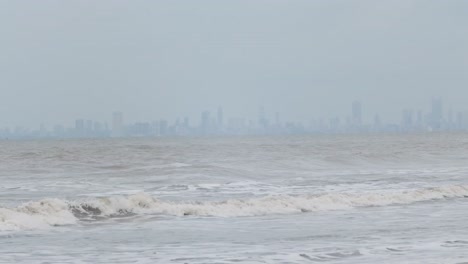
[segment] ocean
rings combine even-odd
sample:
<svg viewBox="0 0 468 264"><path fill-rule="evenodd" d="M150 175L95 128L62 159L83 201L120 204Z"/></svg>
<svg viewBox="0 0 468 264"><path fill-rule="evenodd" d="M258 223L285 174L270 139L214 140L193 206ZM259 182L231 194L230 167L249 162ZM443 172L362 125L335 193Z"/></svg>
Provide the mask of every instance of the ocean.
<svg viewBox="0 0 468 264"><path fill-rule="evenodd" d="M433 134L410 135L336 135L249 137L99 139L0 141L0 263L438 263L468 263L468 134Z"/></svg>

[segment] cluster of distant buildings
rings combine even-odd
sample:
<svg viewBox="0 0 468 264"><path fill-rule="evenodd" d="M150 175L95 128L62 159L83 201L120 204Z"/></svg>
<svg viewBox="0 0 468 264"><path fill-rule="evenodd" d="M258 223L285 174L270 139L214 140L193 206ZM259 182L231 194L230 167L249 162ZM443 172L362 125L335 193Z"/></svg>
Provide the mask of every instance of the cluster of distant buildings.
<svg viewBox="0 0 468 264"><path fill-rule="evenodd" d="M468 130L468 115L461 112L454 113L450 111L444 113L442 98L433 98L430 112L415 111L408 109L403 109L400 123L383 123L377 114L372 122L364 123L362 105L359 101L353 102L350 115L343 120L338 117L327 119L317 119L306 122L281 122L279 113L275 113L273 118L268 118L263 108L260 108L258 119L232 118L225 120L223 110L220 106L215 112L205 111L201 113L199 125L191 125L188 117L170 122L163 120L148 122L125 123L123 113L119 112L113 113L111 123L80 119L75 120L74 127L66 127L62 125L57 125L50 129L42 125L38 129L32 130L20 127L0 129L0 139L51 138L71 138L146 137L183 136L246 135L276 135L299 134L333 134L356 133L402 133L448 131L461 131Z"/></svg>

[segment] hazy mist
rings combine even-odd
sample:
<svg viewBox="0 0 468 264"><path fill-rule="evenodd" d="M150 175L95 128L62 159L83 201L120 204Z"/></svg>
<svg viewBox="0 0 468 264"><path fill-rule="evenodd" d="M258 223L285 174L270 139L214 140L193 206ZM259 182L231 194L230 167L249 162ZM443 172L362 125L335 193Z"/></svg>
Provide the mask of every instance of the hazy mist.
<svg viewBox="0 0 468 264"><path fill-rule="evenodd" d="M72 123L75 118L87 118L105 121L110 120L112 111L123 111L127 121L166 119L188 116L195 122L199 121L201 111L223 106L226 116L256 117L259 106L264 106L267 113L280 112L283 119L302 120L317 117L347 116L353 99L363 102L365 120L380 112L382 119L399 119L402 108L428 110L432 96L443 96L446 106L463 111L468 110L468 1L410 0L373 1L250 0L148 1L88 0L64 1L60 0L22 1L0 0L0 126Z"/></svg>

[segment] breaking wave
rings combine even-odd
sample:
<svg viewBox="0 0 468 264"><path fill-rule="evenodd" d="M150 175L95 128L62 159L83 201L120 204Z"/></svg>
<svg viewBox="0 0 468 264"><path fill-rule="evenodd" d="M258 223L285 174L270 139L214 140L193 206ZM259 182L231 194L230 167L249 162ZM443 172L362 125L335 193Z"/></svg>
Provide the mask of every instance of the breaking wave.
<svg viewBox="0 0 468 264"><path fill-rule="evenodd" d="M234 199L222 201L192 201L178 202L159 200L146 193L140 193L128 196L119 196L92 198L83 200L68 201L59 199L47 199L25 203L15 208L0 208L0 231L42 229L53 226L72 225L84 220L94 220L117 216L136 214L157 214L175 216L203 216L226 217L255 216L278 214L288 214L349 209L361 207L393 205L452 198L468 197L468 185L450 185L440 187L360 193L330 193L303 195L279 195L241 199Z"/></svg>

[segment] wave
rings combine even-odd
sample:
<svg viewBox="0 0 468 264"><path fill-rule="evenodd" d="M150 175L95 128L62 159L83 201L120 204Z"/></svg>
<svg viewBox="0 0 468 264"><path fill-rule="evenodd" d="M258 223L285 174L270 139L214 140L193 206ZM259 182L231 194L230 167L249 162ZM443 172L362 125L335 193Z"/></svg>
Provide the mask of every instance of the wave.
<svg viewBox="0 0 468 264"><path fill-rule="evenodd" d="M25 230L51 228L51 226L72 225L84 220L94 220L111 217L137 214L157 214L175 216L202 216L225 217L258 216L276 214L288 214L349 209L361 207L394 205L453 198L468 197L468 185L448 185L446 186L428 188L356 193L330 193L303 195L276 195L243 199L233 199L222 201L184 201L180 202L159 200L146 193L142 193L126 196L119 196L92 198L81 200L70 201L58 199L47 199L29 202L14 208L0 208L0 231L13 230Z"/></svg>

